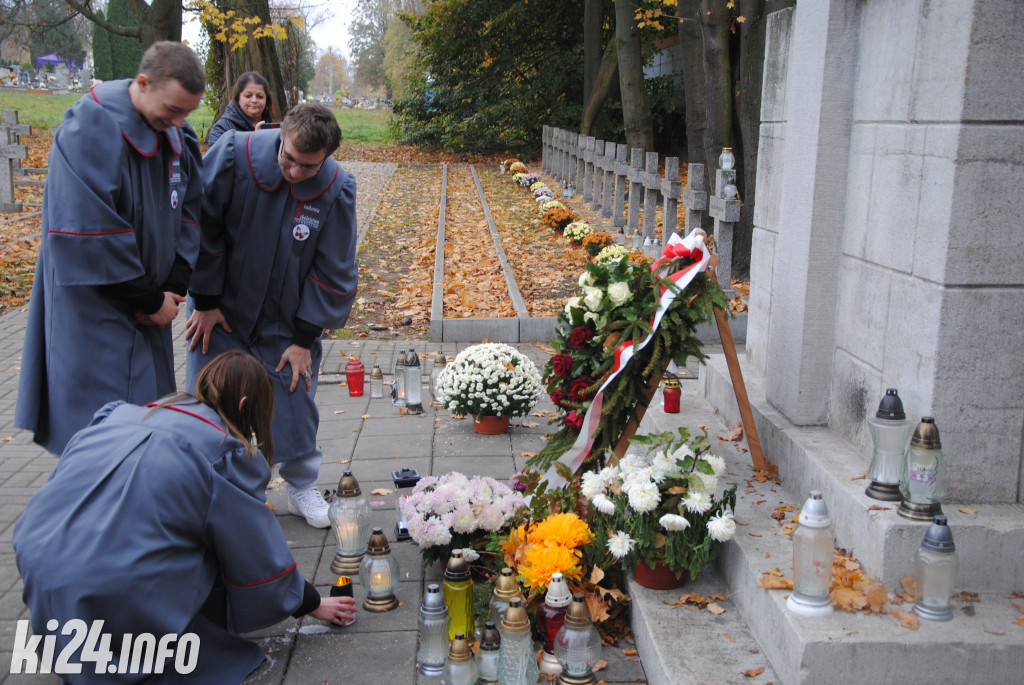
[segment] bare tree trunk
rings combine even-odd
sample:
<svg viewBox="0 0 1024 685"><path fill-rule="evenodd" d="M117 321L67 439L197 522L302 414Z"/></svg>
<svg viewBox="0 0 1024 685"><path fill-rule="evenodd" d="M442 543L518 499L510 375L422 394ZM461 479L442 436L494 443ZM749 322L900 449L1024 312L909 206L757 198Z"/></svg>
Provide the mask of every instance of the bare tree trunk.
<svg viewBox="0 0 1024 685"><path fill-rule="evenodd" d="M699 13L703 41L706 102L706 127L703 141L706 159L710 162L717 160L721 147L735 147L733 129L732 73L729 46L731 18L725 0L702 0ZM708 184L709 192L714 190L713 185ZM715 165L708 163L709 171Z"/></svg>
<svg viewBox="0 0 1024 685"><path fill-rule="evenodd" d="M688 163L703 164L705 168L705 188L710 187L713 165L707 163L704 146L704 139L707 122L707 109L706 86L704 74L704 56L702 32L698 16L700 0L678 0L678 14L680 21L678 31L683 56L682 65L685 100L686 132L686 159ZM702 224L704 229L710 232L713 223L711 217L705 213Z"/></svg>
<svg viewBox="0 0 1024 685"><path fill-rule="evenodd" d="M215 43L214 48L218 71L223 75L218 116L222 114L232 96L232 89L237 78L246 71L254 71L260 73L269 83L275 116L281 118L292 104L287 99L275 40L271 37L256 39L249 39L243 48L231 50L228 44L220 42ZM218 8L225 12L233 10L244 17L251 16L259 16L265 25L271 23L269 4L268 0L218 0Z"/></svg>
<svg viewBox="0 0 1024 685"><path fill-rule="evenodd" d="M619 79L626 139L630 148L638 148L648 151L653 151L653 126L646 98L639 30L634 15L635 6L629 2L615 1L616 39L618 55Z"/></svg>
<svg viewBox="0 0 1024 685"><path fill-rule="evenodd" d="M603 0L584 0L584 58L583 69L584 73L583 92L583 102L588 102L592 95L602 63L602 33L604 14Z"/></svg>
<svg viewBox="0 0 1024 685"><path fill-rule="evenodd" d="M590 92L589 98L585 101L585 105L581 123L580 133L584 135L591 135L594 123L617 80L618 70L618 63L616 45L616 41L610 41L604 53L595 83Z"/></svg>

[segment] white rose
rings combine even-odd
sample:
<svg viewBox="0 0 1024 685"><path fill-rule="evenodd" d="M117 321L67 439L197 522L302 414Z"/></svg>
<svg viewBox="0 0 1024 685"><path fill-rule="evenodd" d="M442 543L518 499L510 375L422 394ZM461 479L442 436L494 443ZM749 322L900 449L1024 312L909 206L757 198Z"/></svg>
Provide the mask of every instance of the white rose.
<svg viewBox="0 0 1024 685"><path fill-rule="evenodd" d="M584 291L586 295L583 302L590 311L599 311L604 297L604 292L599 288L585 286Z"/></svg>
<svg viewBox="0 0 1024 685"><path fill-rule="evenodd" d="M631 297L631 292L627 283L621 282L616 282L609 285L608 290L608 296L613 303L618 306L627 302Z"/></svg>
<svg viewBox="0 0 1024 685"><path fill-rule="evenodd" d="M571 313L571 310L580 307L582 300L580 297L570 297L567 302L565 306L565 311L567 314Z"/></svg>
<svg viewBox="0 0 1024 685"><path fill-rule="evenodd" d="M579 277L578 281L578 285L582 288L586 287L593 286L595 281L593 277L589 271L584 271Z"/></svg>

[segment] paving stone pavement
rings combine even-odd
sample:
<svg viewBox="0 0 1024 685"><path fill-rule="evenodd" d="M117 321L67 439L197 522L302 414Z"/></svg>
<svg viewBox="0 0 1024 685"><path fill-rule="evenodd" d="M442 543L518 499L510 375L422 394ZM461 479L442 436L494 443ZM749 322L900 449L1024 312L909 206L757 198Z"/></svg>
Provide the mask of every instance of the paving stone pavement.
<svg viewBox="0 0 1024 685"><path fill-rule="evenodd" d="M544 418L529 417L538 427L524 427L522 419L514 420L508 435L475 436L470 420L454 420L444 411L401 417L389 400L349 397L342 370L345 354L359 354L369 369L376 362L389 374L398 350L413 347L421 354L441 350L450 357L471 343L424 343L329 340L325 345L317 402L321 412L319 438L325 457L317 485L324 489L334 489L343 470L353 470L365 494L378 487L393 489L391 472L403 467L417 468L421 475L440 474L453 470L505 479L525 464L521 453L538 451L548 427ZM270 659L244 682L248 684L300 685L330 683L438 684L440 679L417 676L415 665L417 612L425 581L441 578L436 567L424 568L416 548L409 542L394 542L391 547L400 564L402 580L396 594L403 604L396 610L383 614L361 613L354 625L339 629L312 618L289 619L250 636L263 646ZM28 500L46 480L57 458L31 442L30 433L13 428L13 416L26 318L25 308L0 316L0 590L0 684L57 683L53 675L12 675L10 669L17 620L28 618L11 541L13 526ZM329 529L315 530L287 512L287 497L280 482L268 485L268 496L302 573L325 594L335 579L329 568L336 545ZM347 163L359 179L359 221L367 225L396 165ZM623 654L623 649L605 648L603 655L610 665L600 674L608 684L646 682L642 665ZM371 496L372 522L393 534L396 495ZM183 324L179 317L174 326L179 387L184 379ZM523 343L518 348L541 365L548 356L538 345ZM360 604L365 595L357 583L355 595ZM547 398L539 409L553 409Z"/></svg>

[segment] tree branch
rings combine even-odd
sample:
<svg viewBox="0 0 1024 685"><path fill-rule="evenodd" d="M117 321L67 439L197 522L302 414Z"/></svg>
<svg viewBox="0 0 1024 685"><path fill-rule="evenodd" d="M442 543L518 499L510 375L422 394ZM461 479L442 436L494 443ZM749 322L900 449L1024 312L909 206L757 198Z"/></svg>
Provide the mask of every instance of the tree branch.
<svg viewBox="0 0 1024 685"><path fill-rule="evenodd" d="M111 33L124 37L141 38L141 32L139 26L130 27L113 24L95 13L88 7L88 3L83 4L77 0L64 0L69 6L90 21Z"/></svg>

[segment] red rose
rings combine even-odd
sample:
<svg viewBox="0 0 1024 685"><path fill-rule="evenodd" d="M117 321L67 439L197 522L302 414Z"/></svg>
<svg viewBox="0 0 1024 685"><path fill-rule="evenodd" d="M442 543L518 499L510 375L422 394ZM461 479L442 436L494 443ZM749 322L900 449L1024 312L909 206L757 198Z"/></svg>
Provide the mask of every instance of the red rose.
<svg viewBox="0 0 1024 685"><path fill-rule="evenodd" d="M571 355L567 354L556 354L552 360L554 374L565 379L570 373L573 361Z"/></svg>
<svg viewBox="0 0 1024 685"><path fill-rule="evenodd" d="M569 391L569 397L575 401L584 401L588 396L589 394L584 391L593 384L593 380L585 376L572 380Z"/></svg>
<svg viewBox="0 0 1024 685"><path fill-rule="evenodd" d="M571 411L563 418L566 425L577 431L581 431L583 424L583 419L584 417L575 411Z"/></svg>
<svg viewBox="0 0 1024 685"><path fill-rule="evenodd" d="M550 393L550 398L555 405L560 407L564 406L564 404L567 398L564 392L560 389L557 389Z"/></svg>
<svg viewBox="0 0 1024 685"><path fill-rule="evenodd" d="M582 349L594 338L594 333L587 326L575 327L570 336L570 343L573 348L578 349Z"/></svg>

